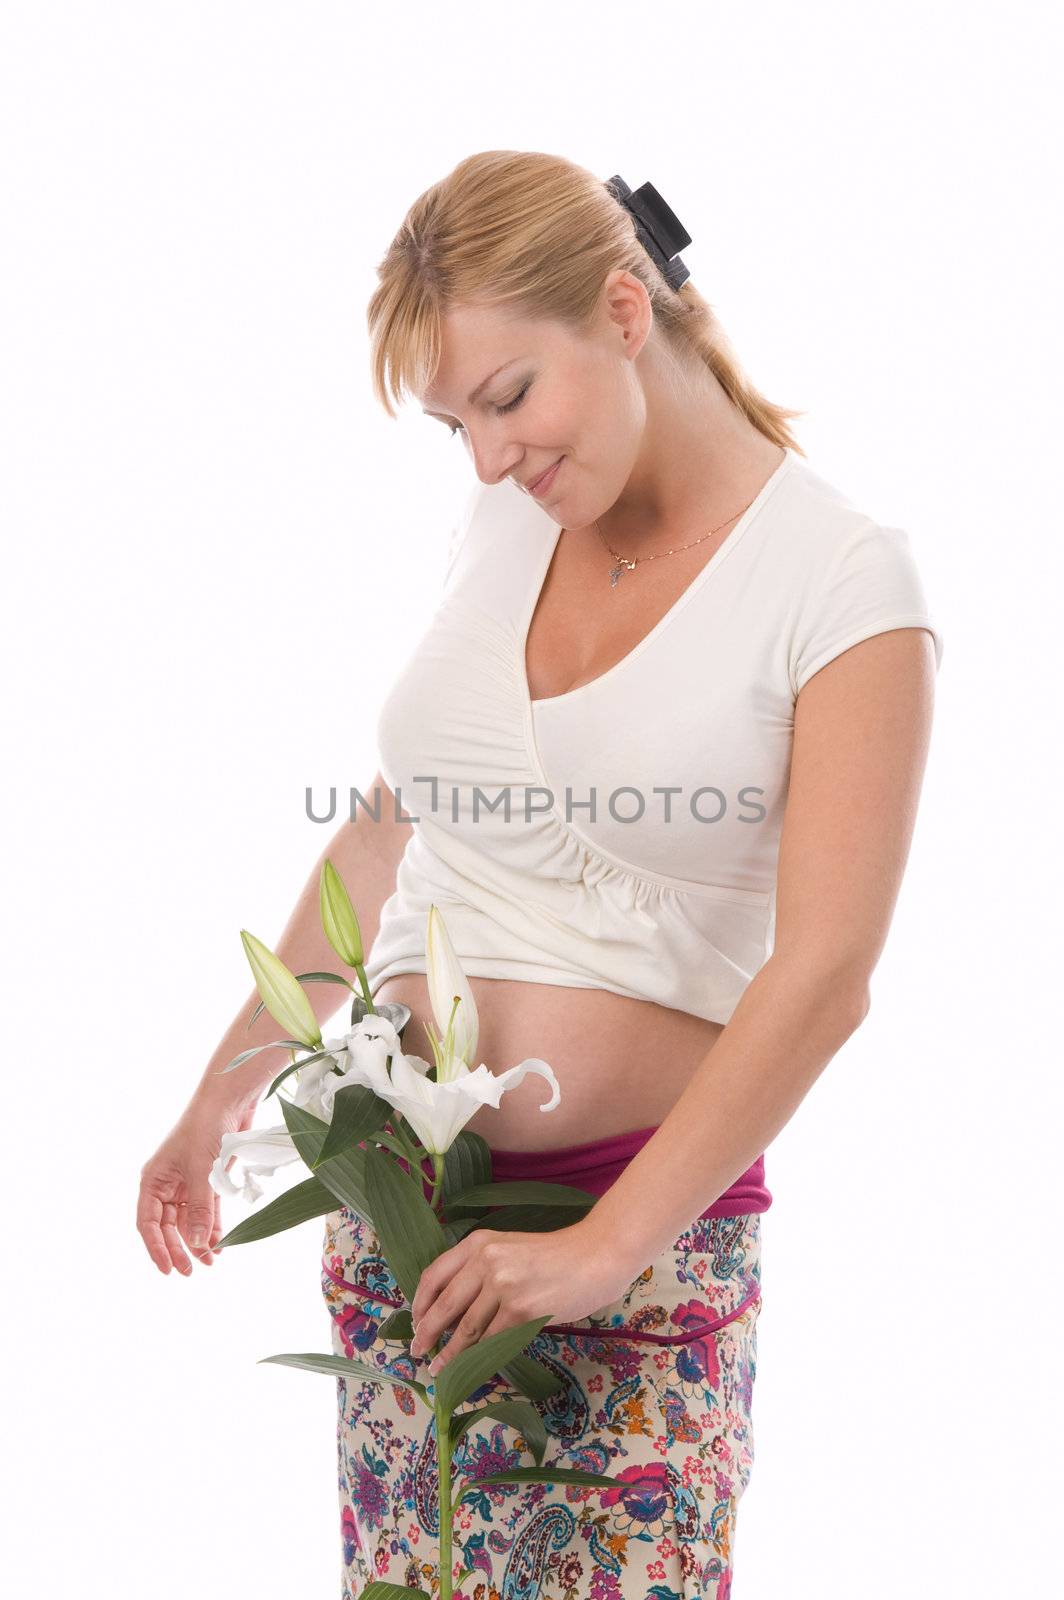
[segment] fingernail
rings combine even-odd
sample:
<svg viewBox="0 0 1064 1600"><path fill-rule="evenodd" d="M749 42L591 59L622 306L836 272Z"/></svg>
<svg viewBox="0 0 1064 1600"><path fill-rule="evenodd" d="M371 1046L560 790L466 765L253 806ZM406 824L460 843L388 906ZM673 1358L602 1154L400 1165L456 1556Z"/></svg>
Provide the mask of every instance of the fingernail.
<svg viewBox="0 0 1064 1600"><path fill-rule="evenodd" d="M191 1235L190 1241L193 1248L201 1248L206 1242L206 1232L202 1229L194 1229Z"/></svg>

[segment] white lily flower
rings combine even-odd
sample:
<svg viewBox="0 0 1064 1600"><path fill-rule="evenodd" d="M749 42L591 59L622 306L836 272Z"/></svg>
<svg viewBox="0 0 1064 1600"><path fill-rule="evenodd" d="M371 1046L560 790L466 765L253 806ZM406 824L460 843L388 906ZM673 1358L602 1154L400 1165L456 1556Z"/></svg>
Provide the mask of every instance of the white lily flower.
<svg viewBox="0 0 1064 1600"><path fill-rule="evenodd" d="M459 962L439 908L433 903L428 912L426 947L426 971L429 994L442 1048L442 1059L437 1065L437 1080L442 1083L455 1077L458 1062L464 1064L467 1070L476 1056L479 1032L479 1017L471 986ZM453 1028L451 1022L452 1008L454 1012ZM456 996L460 1003L454 1008Z"/></svg>
<svg viewBox="0 0 1064 1600"><path fill-rule="evenodd" d="M222 1135L220 1152L212 1167L209 1177L210 1184L220 1195L242 1195L249 1204L260 1197L264 1190L256 1180L257 1175L271 1174L279 1167L300 1158L286 1126L282 1124L277 1127L228 1132ZM234 1155L238 1158L231 1173L226 1171L228 1161Z"/></svg>
<svg viewBox="0 0 1064 1600"><path fill-rule="evenodd" d="M543 1113L553 1110L560 1101L560 1089L550 1064L537 1058L529 1058L503 1073L494 1075L483 1062L472 1072L463 1060L453 1062L452 1076L443 1083L427 1078L431 1065L418 1056L393 1055L390 1084L374 1091L404 1115L429 1154L444 1155L466 1123L484 1104L498 1107L503 1093L517 1086L528 1073L535 1073L544 1077L552 1087L551 1098L539 1108Z"/></svg>

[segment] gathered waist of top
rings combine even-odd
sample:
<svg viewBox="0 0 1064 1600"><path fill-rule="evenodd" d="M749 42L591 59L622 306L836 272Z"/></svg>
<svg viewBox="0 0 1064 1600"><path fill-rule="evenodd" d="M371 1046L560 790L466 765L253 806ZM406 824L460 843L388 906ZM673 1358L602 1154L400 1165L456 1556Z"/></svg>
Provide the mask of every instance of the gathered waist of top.
<svg viewBox="0 0 1064 1600"><path fill-rule="evenodd" d="M598 1197L607 1191L657 1130L657 1124L647 1127L576 1145L539 1150L491 1149L493 1182L538 1181L568 1185L584 1189ZM762 1213L772 1205L772 1195L766 1186L764 1153L701 1215L699 1220ZM431 1160L422 1165L428 1178L432 1176Z"/></svg>

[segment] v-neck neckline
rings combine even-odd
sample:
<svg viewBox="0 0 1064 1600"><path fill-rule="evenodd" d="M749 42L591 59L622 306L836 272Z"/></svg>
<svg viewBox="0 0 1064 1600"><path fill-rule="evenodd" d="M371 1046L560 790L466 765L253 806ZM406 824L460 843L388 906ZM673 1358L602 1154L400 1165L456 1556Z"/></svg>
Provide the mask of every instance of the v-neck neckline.
<svg viewBox="0 0 1064 1600"><path fill-rule="evenodd" d="M532 623L563 528L557 524L553 536L545 541L546 558L539 567L530 603L526 609L518 640L518 669L526 706L532 714L541 706L558 702L569 701L611 679L636 658L662 633L673 618L704 585L735 547L766 501L793 464L796 454L785 446L785 455L731 531L655 625L620 659L596 677L557 695L533 698L529 686L527 668L527 645Z"/></svg>

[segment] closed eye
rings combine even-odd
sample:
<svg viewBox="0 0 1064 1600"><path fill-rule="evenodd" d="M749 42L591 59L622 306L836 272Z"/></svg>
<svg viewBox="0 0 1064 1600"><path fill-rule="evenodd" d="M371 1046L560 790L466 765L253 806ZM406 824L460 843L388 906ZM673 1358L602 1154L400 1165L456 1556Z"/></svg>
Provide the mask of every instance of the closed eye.
<svg viewBox="0 0 1064 1600"><path fill-rule="evenodd" d="M527 394L531 386L531 381L524 386L513 400L504 405L496 407L497 414L505 414L516 410ZM465 431L461 424L455 424L450 427L452 437L459 431Z"/></svg>

